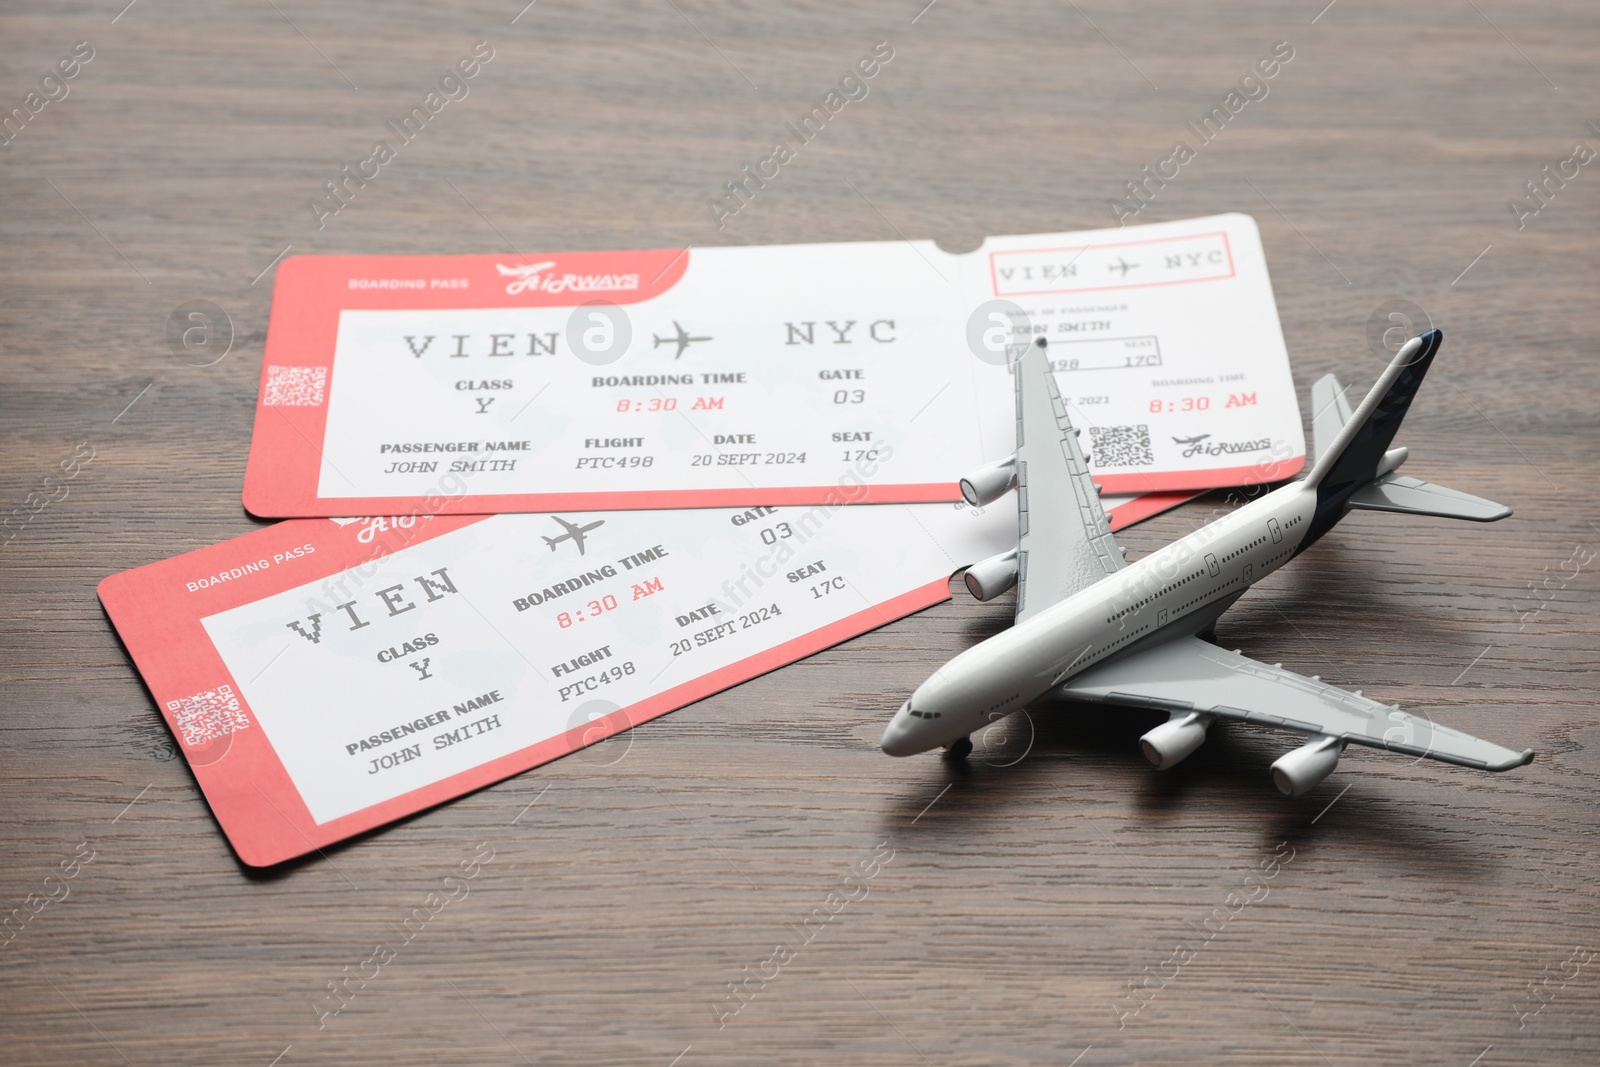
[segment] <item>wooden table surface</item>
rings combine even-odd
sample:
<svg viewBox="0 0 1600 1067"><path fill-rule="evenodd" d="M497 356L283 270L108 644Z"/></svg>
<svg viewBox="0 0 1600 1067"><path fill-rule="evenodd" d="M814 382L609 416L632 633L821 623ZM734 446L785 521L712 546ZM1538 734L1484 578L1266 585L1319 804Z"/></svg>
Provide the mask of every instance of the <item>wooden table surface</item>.
<svg viewBox="0 0 1600 1067"><path fill-rule="evenodd" d="M1522 188L1600 140L1597 13L1587 2L1181 4L901 2L763 6L718 0L346 5L97 1L7 6L0 37L0 109L13 109L80 40L94 53L0 149L0 485L14 517L60 461L93 449L65 498L12 525L0 558L2 909L19 909L0 957L0 1062L21 1064L1011 1064L1016 1063L1511 1064L1600 1062L1600 940L1596 861L1600 509L1596 509L1600 160L1547 183L1542 202ZM1223 643L1433 715L1539 758L1500 777L1354 750L1310 797L1282 799L1266 774L1285 737L1226 725L1182 768L1158 774L1137 751L1143 715L1034 714L1033 733L958 771L934 758L890 760L875 745L887 714L935 665L1009 622L1010 602L952 601L682 710L624 736L282 870L254 874L235 861L93 592L102 576L254 529L239 500L276 258L284 253L438 253L925 238L960 252L986 236L1112 225L1111 200L1183 140L1196 152L1136 221L1244 210L1259 220L1300 395L1329 369L1362 390L1379 368L1367 324L1390 300L1446 330L1445 348L1403 431L1414 474L1513 504L1515 517L1491 526L1361 513L1242 602L1218 628ZM707 203L881 40L895 51L871 87L721 230ZM495 57L433 123L321 230L307 203L481 39ZM203 299L231 320L231 351L210 367L167 339L170 315ZM1294 57L1208 145L1187 130L1280 41ZM1221 492L1121 535L1137 556L1230 505ZM406 936L403 923L460 863L478 856L470 891ZM865 889L807 941L794 930L865 862Z"/></svg>

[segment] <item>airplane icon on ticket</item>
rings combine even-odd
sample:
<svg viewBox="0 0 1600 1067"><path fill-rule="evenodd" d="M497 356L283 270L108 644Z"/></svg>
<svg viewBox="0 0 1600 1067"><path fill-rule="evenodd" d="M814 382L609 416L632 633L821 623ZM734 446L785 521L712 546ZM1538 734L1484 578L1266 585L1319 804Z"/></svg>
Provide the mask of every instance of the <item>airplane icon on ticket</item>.
<svg viewBox="0 0 1600 1067"><path fill-rule="evenodd" d="M678 359L690 344L698 342L708 342L715 339L709 336L690 336L686 330L674 319L673 324L677 335L664 337L657 335L653 335L654 347L658 348L664 344L676 343L677 349L673 359Z"/></svg>
<svg viewBox="0 0 1600 1067"><path fill-rule="evenodd" d="M550 548L552 552L556 551L557 545L565 541L572 540L581 555L585 554L585 535L603 525L605 520L599 520L586 525L577 525L552 514L551 518L564 528L565 533L552 537L546 536L542 538Z"/></svg>

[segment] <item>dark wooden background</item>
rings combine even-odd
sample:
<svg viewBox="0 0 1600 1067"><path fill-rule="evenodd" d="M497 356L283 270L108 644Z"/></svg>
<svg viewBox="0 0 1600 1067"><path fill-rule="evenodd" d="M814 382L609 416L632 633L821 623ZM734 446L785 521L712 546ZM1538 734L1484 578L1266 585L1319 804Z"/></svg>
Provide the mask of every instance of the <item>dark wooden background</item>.
<svg viewBox="0 0 1600 1067"><path fill-rule="evenodd" d="M0 911L19 908L85 841L95 858L0 951L0 1061L19 1064L526 1063L638 1064L1595 1063L1600 1056L1600 959L1596 918L1600 515L1596 502L1599 161L1581 169L1519 232L1507 200L1580 141L1600 150L1599 18L1591 2L1293 3L933 3L755 5L714 0L427 4L195 3L7 3L0 30L0 104L7 111L80 39L96 56L0 155L0 488L10 510L83 441L95 458L0 551ZM547 250L931 237L955 251L993 235L1108 225L1108 199L1181 138L1200 151L1138 221L1242 210L1259 219L1299 389L1332 368L1362 390L1378 368L1365 326L1386 300L1410 301L1447 332L1445 349L1403 432L1413 473L1513 504L1516 516L1492 527L1361 513L1242 603L1219 627L1223 641L1540 755L1532 766L1498 777L1356 751L1307 799L1280 798L1266 772L1287 738L1225 726L1182 768L1160 775L1137 752L1140 715L1041 714L967 769L882 756L875 744L887 714L936 664L1007 623L1009 603L951 602L310 861L260 876L237 865L93 594L102 576L251 530L239 496L276 255ZM894 60L769 189L719 232L705 203L881 39ZM482 38L496 58L396 161L320 232L305 204ZM723 1028L712 1010L882 841L894 859ZM319 1029L315 1005L484 841L494 854L477 878ZM1294 859L1122 1027L1112 1003L1170 958L1275 850ZM1296 56L1214 142L1200 148L1185 129L1281 39ZM216 303L232 321L232 351L207 368L177 358L165 335L172 311L196 299ZM1220 493L1122 535L1134 555L1152 549L1229 504Z"/></svg>

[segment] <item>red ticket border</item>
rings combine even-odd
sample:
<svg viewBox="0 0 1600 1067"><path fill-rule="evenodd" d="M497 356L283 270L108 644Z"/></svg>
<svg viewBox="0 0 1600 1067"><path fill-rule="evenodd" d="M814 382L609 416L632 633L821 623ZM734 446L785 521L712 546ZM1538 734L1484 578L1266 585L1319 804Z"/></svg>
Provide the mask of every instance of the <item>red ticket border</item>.
<svg viewBox="0 0 1600 1067"><path fill-rule="evenodd" d="M1116 474L1094 474L1095 479L1106 493L1158 495L1170 492L1191 492L1236 486L1271 483L1291 478L1303 469L1306 457L1303 452L1297 455L1241 466L1169 473L1159 478L1160 489L1152 489L1150 477L1138 473Z"/></svg>
<svg viewBox="0 0 1600 1067"><path fill-rule="evenodd" d="M342 526L327 519L289 520L221 543L107 577L98 586L99 597L167 723L225 835L241 862L253 868L276 865L470 793L950 598L949 575L672 688L585 725L326 823L317 823L200 620L334 574L490 518L478 516L417 517L409 528L393 525L369 544L359 542L360 521ZM221 687L230 685L251 725L205 745L186 745L168 703ZM1120 528L1191 499L1194 493L1149 494L1114 510L1112 528ZM189 583L287 553L306 544L314 551L192 592Z"/></svg>
<svg viewBox="0 0 1600 1067"><path fill-rule="evenodd" d="M1059 295L1117 290L1160 287L1228 280L1238 276L1227 231L1219 230L1204 233L1176 235L1171 237L1108 243L1093 242L1081 245L1036 249L1003 249L990 252L989 257L992 290L996 298L1003 299L1014 296ZM1037 255L1042 253L1076 251L1081 253L1090 249L1107 249L1160 243L1164 244L1215 237L1221 237L1228 256L1228 274L1209 277L1155 282L1127 283L1089 288L1047 289L999 293L996 258L1005 255Z"/></svg>

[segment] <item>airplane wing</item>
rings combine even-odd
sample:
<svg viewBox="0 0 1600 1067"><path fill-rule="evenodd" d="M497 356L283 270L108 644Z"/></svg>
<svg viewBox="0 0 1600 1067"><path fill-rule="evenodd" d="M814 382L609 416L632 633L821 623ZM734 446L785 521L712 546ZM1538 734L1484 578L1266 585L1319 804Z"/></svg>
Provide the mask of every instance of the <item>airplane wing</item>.
<svg viewBox="0 0 1600 1067"><path fill-rule="evenodd" d="M558 516L552 515L550 517L566 530L566 535L575 537L580 534L579 527L575 524L567 521Z"/></svg>
<svg viewBox="0 0 1600 1067"><path fill-rule="evenodd" d="M1532 749L1519 753L1366 698L1358 694L1219 648L1197 638L1185 637L1087 669L1051 693L1066 699L1184 713L1193 712L1280 728L1490 771L1505 771L1532 761Z"/></svg>
<svg viewBox="0 0 1600 1067"><path fill-rule="evenodd" d="M1123 568L1126 564L1110 531L1109 522L1050 368L1045 347L1031 344L1015 368L1017 400L1017 494L1019 514L1019 558L1016 619L1018 623Z"/></svg>

